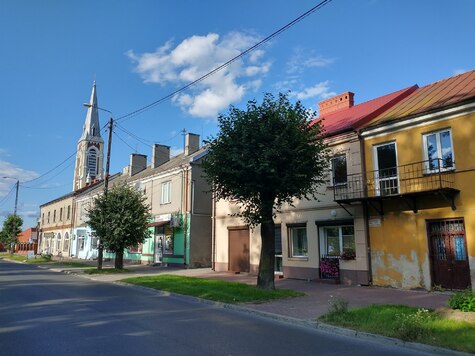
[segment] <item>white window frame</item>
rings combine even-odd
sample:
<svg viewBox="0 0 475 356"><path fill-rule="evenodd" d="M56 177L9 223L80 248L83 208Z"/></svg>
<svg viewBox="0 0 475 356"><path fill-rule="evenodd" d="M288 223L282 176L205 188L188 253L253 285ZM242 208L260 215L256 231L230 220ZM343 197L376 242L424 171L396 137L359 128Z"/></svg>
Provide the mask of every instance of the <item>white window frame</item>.
<svg viewBox="0 0 475 356"><path fill-rule="evenodd" d="M166 181L168 182L163 182L161 185L161 204L170 204L171 202L171 181Z"/></svg>
<svg viewBox="0 0 475 356"><path fill-rule="evenodd" d="M297 225L293 226L288 226L289 256L291 258L303 258L307 259L308 257L308 240L307 227L304 225ZM303 254L298 254L294 253L294 247L293 249L294 243L293 244L294 236L294 231L297 230L301 230L305 231L305 235L306 245L307 246L306 251L303 252Z"/></svg>
<svg viewBox="0 0 475 356"><path fill-rule="evenodd" d="M400 187L399 167L398 154L398 150L396 141L390 141L388 142L380 143L373 146L373 166L374 172L375 190L377 196L381 196L380 182L390 180L396 178L397 180L397 189L399 193ZM394 145L395 149L396 163L395 170L396 168L396 176L388 178L380 178L379 169L378 151L377 151L379 147L385 146L387 145Z"/></svg>
<svg viewBox="0 0 475 356"><path fill-rule="evenodd" d="M330 173L331 185L334 186L342 186L347 185L348 181L348 172L347 157L345 153L341 153L343 154L337 154L330 158ZM345 181L340 183L335 183L334 178L335 178L334 173L334 167L333 163L335 159L342 158L340 157L344 157L346 172L346 174Z"/></svg>
<svg viewBox="0 0 475 356"><path fill-rule="evenodd" d="M453 143L453 137L451 128L447 128L445 129L439 130L426 133L422 135L423 147L423 160L425 163L425 168L424 173L427 174L435 173L439 172L455 170L454 148ZM428 136L432 135L436 135L436 145L437 143L436 156L432 159L438 159L442 160L442 151L440 139L440 134L445 132L449 132L450 136L450 143L452 155L452 166L447 168L441 167L435 167L434 169L430 169L428 152L427 147L427 140Z"/></svg>
<svg viewBox="0 0 475 356"><path fill-rule="evenodd" d="M343 227L353 227L353 240L355 247L355 253L356 251L356 243L355 230L354 225L350 224L343 224L341 225L334 225L320 226L319 229L321 238L320 241L320 254L327 256L340 256L343 252ZM339 250L338 254L329 255L327 249L328 246L326 228L338 228L339 240ZM349 235L344 235L347 236Z"/></svg>

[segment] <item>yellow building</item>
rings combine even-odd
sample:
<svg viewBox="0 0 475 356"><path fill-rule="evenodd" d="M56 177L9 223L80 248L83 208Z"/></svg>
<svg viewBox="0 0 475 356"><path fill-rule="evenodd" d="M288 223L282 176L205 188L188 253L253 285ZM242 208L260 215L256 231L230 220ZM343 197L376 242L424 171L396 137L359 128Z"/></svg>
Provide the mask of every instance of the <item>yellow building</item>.
<svg viewBox="0 0 475 356"><path fill-rule="evenodd" d="M348 187L356 187L351 191L335 196L336 201L345 204L363 203L367 210L367 219L371 256L371 271L373 284L401 288L430 288L464 289L475 285L475 139L475 71L470 71L420 88L376 118L359 132L363 140L365 172L352 178L354 182Z"/></svg>

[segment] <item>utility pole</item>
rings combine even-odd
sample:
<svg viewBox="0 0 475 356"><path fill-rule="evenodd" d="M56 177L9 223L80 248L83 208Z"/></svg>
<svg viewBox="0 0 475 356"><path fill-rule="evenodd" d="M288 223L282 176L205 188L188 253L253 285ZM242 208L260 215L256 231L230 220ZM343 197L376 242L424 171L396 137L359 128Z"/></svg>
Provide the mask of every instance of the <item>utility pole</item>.
<svg viewBox="0 0 475 356"><path fill-rule="evenodd" d="M108 141L106 161L106 166L104 182L104 194L107 198L108 190L109 176L110 164L111 148L112 138L113 124L113 120L112 115L109 120L108 127ZM100 270L102 269L103 259L103 244L102 239L99 239L98 254L98 262L97 269Z"/></svg>
<svg viewBox="0 0 475 356"><path fill-rule="evenodd" d="M5 176L1 178L8 179L15 179L16 181L15 186L16 184L16 191L15 200L14 211L12 219L12 240L10 246L10 252L12 255L14 251L13 251L15 243L16 237L16 225L17 209L18 205L19 185L19 179Z"/></svg>

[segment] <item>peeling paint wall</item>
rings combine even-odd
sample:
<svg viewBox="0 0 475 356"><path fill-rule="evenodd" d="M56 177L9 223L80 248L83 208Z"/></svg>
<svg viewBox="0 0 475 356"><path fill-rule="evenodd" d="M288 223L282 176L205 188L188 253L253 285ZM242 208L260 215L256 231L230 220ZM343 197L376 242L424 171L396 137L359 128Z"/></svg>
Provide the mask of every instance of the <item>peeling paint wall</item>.
<svg viewBox="0 0 475 356"><path fill-rule="evenodd" d="M424 288L429 290L432 286L431 265L426 227L428 220L439 219L464 218L465 232L472 284L475 289L475 191L473 183L475 179L475 150L473 140L475 133L475 114L472 114L429 123L371 138L365 140L366 160L365 164L368 171L375 169L373 158L373 147L378 144L396 141L398 166L424 160L422 135L435 131L450 128L452 133L453 149L456 169L453 173L455 178L455 186L460 192L455 199L456 211L451 210L450 202L438 194L418 200L418 212L414 213L403 199L384 203L384 217L379 217L377 212L371 209L370 213L375 220L380 219L380 226L370 226L369 231L370 236L373 280L374 285L389 286L400 288Z"/></svg>

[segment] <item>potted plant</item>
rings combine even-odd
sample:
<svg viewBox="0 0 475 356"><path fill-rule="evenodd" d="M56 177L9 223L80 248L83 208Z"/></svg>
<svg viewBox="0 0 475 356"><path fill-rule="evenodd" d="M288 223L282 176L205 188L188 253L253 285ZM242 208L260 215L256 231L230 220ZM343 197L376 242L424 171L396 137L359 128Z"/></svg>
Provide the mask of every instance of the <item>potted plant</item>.
<svg viewBox="0 0 475 356"><path fill-rule="evenodd" d="M344 260L348 261L349 260L353 260L356 258L356 254L354 249L352 248L345 248L347 249L343 249L343 251L340 256L341 259Z"/></svg>

